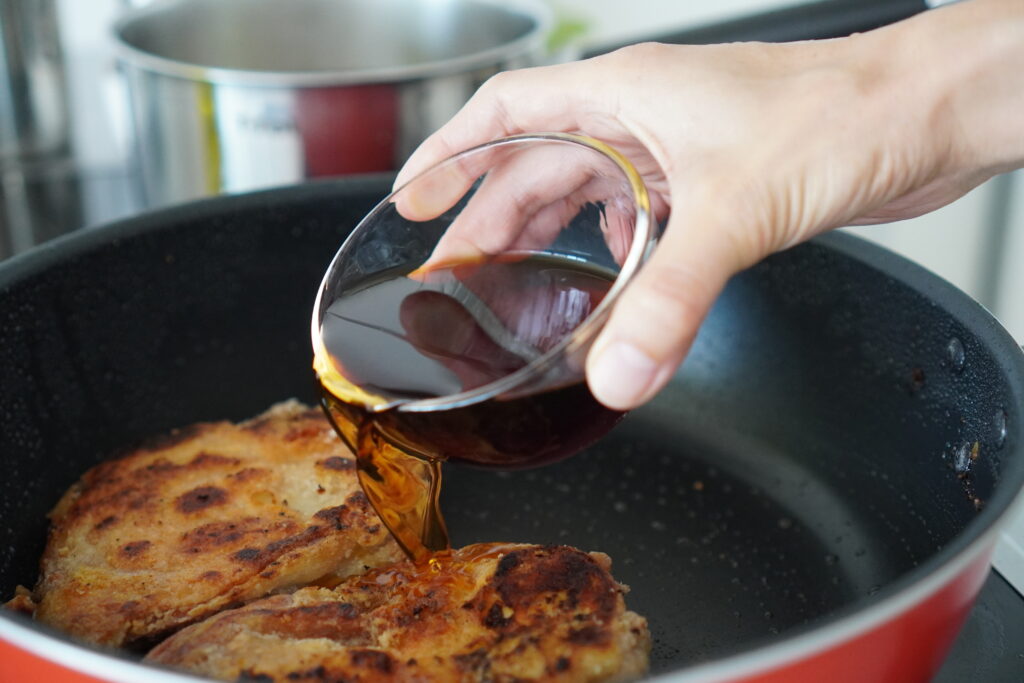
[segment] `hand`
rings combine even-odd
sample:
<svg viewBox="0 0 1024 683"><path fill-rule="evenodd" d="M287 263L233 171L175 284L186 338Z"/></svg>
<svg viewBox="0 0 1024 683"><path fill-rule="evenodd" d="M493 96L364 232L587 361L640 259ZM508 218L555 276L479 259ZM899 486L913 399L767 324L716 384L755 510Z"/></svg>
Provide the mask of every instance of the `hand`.
<svg viewBox="0 0 1024 683"><path fill-rule="evenodd" d="M423 143L401 171L396 185L443 158L468 147L506 135L548 130L581 132L609 143L630 158L647 182L657 212L671 213L665 234L650 261L627 290L587 359L587 375L594 396L614 409L628 409L643 403L667 382L688 351L700 323L730 276L767 255L834 227L912 217L945 205L994 174L1024 164L1024 4L1016 0L973 0L870 33L836 40L785 44L737 44L714 46L639 45L583 62L501 74L490 80L450 122Z"/></svg>

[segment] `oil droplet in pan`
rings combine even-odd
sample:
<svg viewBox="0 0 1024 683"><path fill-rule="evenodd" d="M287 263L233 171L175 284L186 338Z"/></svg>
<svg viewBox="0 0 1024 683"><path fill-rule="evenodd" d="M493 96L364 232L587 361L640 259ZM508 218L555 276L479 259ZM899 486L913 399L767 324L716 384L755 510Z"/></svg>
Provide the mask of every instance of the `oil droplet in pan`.
<svg viewBox="0 0 1024 683"><path fill-rule="evenodd" d="M957 373L962 372L965 366L966 355L964 347L961 341L954 336L949 342L946 349L947 358L953 370Z"/></svg>
<svg viewBox="0 0 1024 683"><path fill-rule="evenodd" d="M996 412L993 419L993 423L995 438L995 447L1000 448L1004 445L1007 435L1007 415L1004 409L1000 408Z"/></svg>

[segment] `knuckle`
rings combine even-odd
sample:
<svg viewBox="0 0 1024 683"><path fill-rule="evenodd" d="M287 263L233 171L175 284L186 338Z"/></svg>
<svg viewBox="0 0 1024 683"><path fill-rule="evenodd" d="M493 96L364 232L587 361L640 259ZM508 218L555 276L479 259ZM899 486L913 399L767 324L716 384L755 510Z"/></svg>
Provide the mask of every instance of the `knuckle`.
<svg viewBox="0 0 1024 683"><path fill-rule="evenodd" d="M635 66L646 64L660 60L667 50L667 46L663 44L654 42L643 42L621 48L611 53L608 57L613 60Z"/></svg>
<svg viewBox="0 0 1024 683"><path fill-rule="evenodd" d="M490 76L482 85L478 90L478 95L487 96L492 96L495 92L503 89L509 85L509 83L518 77L517 72L513 71L503 71Z"/></svg>
<svg viewBox="0 0 1024 683"><path fill-rule="evenodd" d="M521 220L533 214L545 205L551 203L544 189L537 187L531 183L527 183L520 186L510 188L509 197L514 207L516 214L516 218Z"/></svg>
<svg viewBox="0 0 1024 683"><path fill-rule="evenodd" d="M463 111L468 113L471 118L504 109L504 99L509 91L514 89L519 77L516 72L498 72L486 80L476 91L465 105Z"/></svg>

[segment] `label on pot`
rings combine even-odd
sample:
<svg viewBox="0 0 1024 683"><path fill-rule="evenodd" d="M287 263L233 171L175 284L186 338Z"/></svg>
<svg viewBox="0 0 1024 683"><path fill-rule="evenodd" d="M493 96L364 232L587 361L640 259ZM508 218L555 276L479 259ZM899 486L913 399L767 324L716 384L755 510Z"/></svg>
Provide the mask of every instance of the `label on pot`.
<svg viewBox="0 0 1024 683"><path fill-rule="evenodd" d="M246 89L221 87L214 90L212 118L216 127L214 137L218 150L208 150L207 160L215 165L221 191L234 192L297 182L304 177L304 163L303 144L295 119L296 98L292 92L273 89Z"/></svg>

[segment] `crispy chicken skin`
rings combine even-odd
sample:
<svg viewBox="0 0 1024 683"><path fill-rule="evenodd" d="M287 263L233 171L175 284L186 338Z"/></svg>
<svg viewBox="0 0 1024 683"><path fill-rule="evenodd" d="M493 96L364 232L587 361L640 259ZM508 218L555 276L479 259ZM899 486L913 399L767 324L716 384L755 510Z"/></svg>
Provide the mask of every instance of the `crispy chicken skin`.
<svg viewBox="0 0 1024 683"><path fill-rule="evenodd" d="M561 546L481 544L439 555L436 564L414 565L407 561L351 578L334 588L306 588L287 595L273 596L215 616L179 632L150 652L146 660L223 680L260 682L485 681L619 681L637 678L647 670L650 637L645 619L625 609L622 587L610 576L608 556Z"/></svg>
<svg viewBox="0 0 1024 683"><path fill-rule="evenodd" d="M37 603L35 617L84 641L111 646L144 644L224 609L315 582L333 585L341 578L403 558L358 486L354 459L335 434L320 411L289 400L242 424L223 422L197 424L175 432L128 455L93 467L67 492L50 514L52 524L34 596Z"/></svg>

